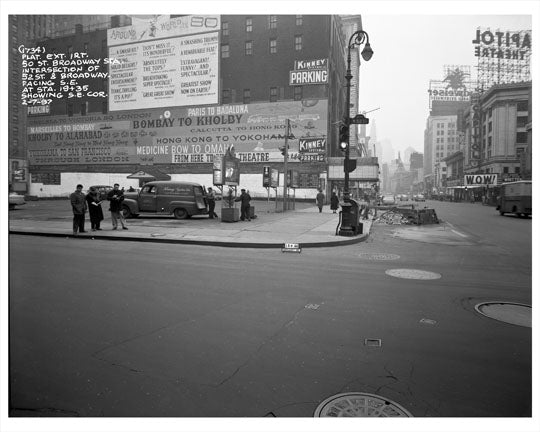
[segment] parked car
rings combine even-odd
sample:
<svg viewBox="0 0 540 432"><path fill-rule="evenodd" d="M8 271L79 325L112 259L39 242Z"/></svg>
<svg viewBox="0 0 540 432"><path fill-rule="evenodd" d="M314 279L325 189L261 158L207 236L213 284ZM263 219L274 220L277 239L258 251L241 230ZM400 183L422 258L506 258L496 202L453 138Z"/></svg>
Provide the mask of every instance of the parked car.
<svg viewBox="0 0 540 432"><path fill-rule="evenodd" d="M416 194L413 199L418 202L419 201L425 201L425 198L423 194Z"/></svg>
<svg viewBox="0 0 540 432"><path fill-rule="evenodd" d="M154 214L173 215L178 219L185 219L195 215L208 214L208 209L207 202L204 196L204 189L200 184L188 182L174 181L155 181L146 183L138 193L134 192L128 192L124 194L124 200L122 204L122 210L125 217L136 217L143 214Z"/></svg>
<svg viewBox="0 0 540 432"><path fill-rule="evenodd" d="M114 188L112 186L104 185L94 185L90 187L92 187L96 189L100 200L106 200L108 192Z"/></svg>
<svg viewBox="0 0 540 432"><path fill-rule="evenodd" d="M10 192L12 193L9 193L9 209L11 210L15 208L17 206L27 204L23 195L20 195L14 192Z"/></svg>
<svg viewBox="0 0 540 432"><path fill-rule="evenodd" d="M383 195L381 199L381 204L384 205L392 205L396 204L396 199L394 195Z"/></svg>

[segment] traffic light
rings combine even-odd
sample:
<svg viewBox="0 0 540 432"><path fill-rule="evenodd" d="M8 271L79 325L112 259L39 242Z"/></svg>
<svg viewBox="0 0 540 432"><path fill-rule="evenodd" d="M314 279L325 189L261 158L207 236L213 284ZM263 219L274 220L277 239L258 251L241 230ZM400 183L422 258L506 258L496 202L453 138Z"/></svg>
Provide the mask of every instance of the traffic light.
<svg viewBox="0 0 540 432"><path fill-rule="evenodd" d="M348 147L349 141L349 126L347 125L341 125L339 131L339 144L341 151L345 151Z"/></svg>
<svg viewBox="0 0 540 432"><path fill-rule="evenodd" d="M279 147L279 149L280 151L283 156L285 156L286 149L285 145L281 147ZM288 144L287 147L288 149Z"/></svg>

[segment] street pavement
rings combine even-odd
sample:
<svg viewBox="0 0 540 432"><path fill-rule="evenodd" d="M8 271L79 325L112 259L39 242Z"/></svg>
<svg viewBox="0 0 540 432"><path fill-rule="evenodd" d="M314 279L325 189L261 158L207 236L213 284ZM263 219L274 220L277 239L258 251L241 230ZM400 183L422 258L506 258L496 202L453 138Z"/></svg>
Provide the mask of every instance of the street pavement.
<svg viewBox="0 0 540 432"><path fill-rule="evenodd" d="M253 201L256 218L250 221L222 222L221 218L211 220L204 216L198 216L185 220L176 220L172 217L156 216L142 216L127 220L128 230L112 230L108 212L104 211L106 219L101 223L102 231L91 231L87 214L85 225L86 232L79 234L77 238L98 240L118 240L194 244L227 247L262 248L282 248L286 243L298 244L301 248L339 246L365 241L369 234L372 223L371 219L363 220L362 234L350 237L335 235L339 220L339 213L334 213L325 205L321 214L312 203L296 203L294 210L276 211L274 202ZM65 210L61 217L32 217L33 210L28 205L15 211L21 212L15 217L9 217L9 234L41 235L59 237L73 237L70 211ZM34 208L38 208L42 205L51 205L46 201L32 202ZM220 214L219 204L216 208L216 214Z"/></svg>

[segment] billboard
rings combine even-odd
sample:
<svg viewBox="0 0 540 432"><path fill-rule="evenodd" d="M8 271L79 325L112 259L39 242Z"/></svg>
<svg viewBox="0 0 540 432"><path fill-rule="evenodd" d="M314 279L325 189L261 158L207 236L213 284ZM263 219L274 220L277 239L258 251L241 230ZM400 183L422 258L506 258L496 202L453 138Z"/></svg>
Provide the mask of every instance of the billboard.
<svg viewBox="0 0 540 432"><path fill-rule="evenodd" d="M498 174L474 174L472 175L464 175L464 186L493 185L497 185Z"/></svg>
<svg viewBox="0 0 540 432"><path fill-rule="evenodd" d="M495 84L530 81L531 80L530 69L530 62L532 50L531 45L532 30L501 31L500 29L493 30L479 27L472 41L474 49L474 54L478 59L478 83L480 88L486 90Z"/></svg>
<svg viewBox="0 0 540 432"><path fill-rule="evenodd" d="M471 80L470 66L464 65L445 65L443 73L444 78L441 80L430 80L430 84L428 92L429 98L429 106L431 109L433 101L464 102L470 101L475 85Z"/></svg>
<svg viewBox="0 0 540 432"><path fill-rule="evenodd" d="M146 25L127 26L108 30L109 57L117 60L109 65L109 111L165 107L216 104L219 98L219 40L220 18L218 14L213 16L185 16L168 20L160 23L150 22Z"/></svg>
<svg viewBox="0 0 540 432"><path fill-rule="evenodd" d="M284 162L279 147L284 145L287 118L295 139L289 139L291 163L300 163L299 141L324 138L327 134L327 99L315 100L189 108L176 107L169 110L150 109L77 117L53 116L28 118L27 139L29 164L35 166L46 165L99 164L178 164L213 163L214 157L225 154L227 148L232 144L241 163L270 162Z"/></svg>

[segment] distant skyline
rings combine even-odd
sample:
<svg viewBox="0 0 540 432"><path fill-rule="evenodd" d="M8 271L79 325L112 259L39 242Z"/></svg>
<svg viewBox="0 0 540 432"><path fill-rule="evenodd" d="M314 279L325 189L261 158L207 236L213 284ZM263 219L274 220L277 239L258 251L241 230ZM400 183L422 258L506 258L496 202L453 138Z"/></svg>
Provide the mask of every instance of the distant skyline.
<svg viewBox="0 0 540 432"><path fill-rule="evenodd" d="M478 58L474 56L474 46L472 42L478 27L504 31L527 30L532 29L532 16L499 15L371 15L368 8L362 15L363 29L368 33L374 54L369 62L362 61L360 68L359 110L370 111L381 107L367 116L377 123L377 137L379 141L390 140L396 156L399 151L403 157L405 148L411 147L422 153L425 126L429 113L428 91L431 80L443 80L444 65L470 65L472 78L476 76Z"/></svg>

